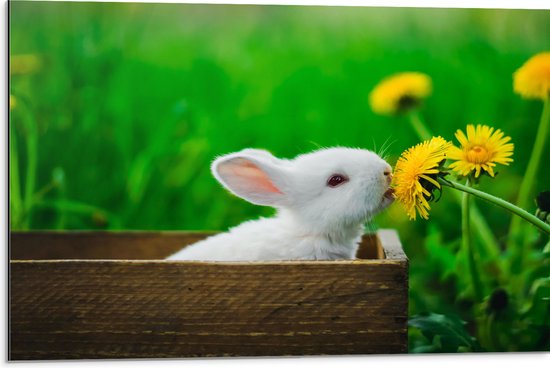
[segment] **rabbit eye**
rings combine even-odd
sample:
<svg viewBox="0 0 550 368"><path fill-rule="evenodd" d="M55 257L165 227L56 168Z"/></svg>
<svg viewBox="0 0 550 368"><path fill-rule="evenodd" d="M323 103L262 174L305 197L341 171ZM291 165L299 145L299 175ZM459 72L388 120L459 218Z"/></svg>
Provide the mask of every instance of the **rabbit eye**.
<svg viewBox="0 0 550 368"><path fill-rule="evenodd" d="M345 176L340 174L334 174L329 178L327 182L327 186L332 187L336 187L350 180Z"/></svg>

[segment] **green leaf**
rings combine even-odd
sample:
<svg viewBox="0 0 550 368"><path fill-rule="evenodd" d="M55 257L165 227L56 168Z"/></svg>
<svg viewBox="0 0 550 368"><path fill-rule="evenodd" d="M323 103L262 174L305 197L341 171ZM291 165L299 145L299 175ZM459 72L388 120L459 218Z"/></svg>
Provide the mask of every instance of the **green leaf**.
<svg viewBox="0 0 550 368"><path fill-rule="evenodd" d="M120 227L120 221L117 216L99 207L78 201L62 199L57 200L44 200L36 202L35 205L38 208L46 208L58 211L71 213L76 215L98 217L109 223L111 227Z"/></svg>
<svg viewBox="0 0 550 368"><path fill-rule="evenodd" d="M422 345L416 347L409 351L412 352L410 353L417 354L432 353L436 353L438 352L436 347L432 345Z"/></svg>
<svg viewBox="0 0 550 368"><path fill-rule="evenodd" d="M197 139L182 143L178 151L171 159L170 165L163 173L165 186L179 188L187 184L199 170L204 169L205 153L208 148L208 144L207 140Z"/></svg>
<svg viewBox="0 0 550 368"><path fill-rule="evenodd" d="M545 278L537 279L533 284L529 296L530 296L530 300L525 307L525 314L535 325L542 325L550 328L550 276Z"/></svg>
<svg viewBox="0 0 550 368"><path fill-rule="evenodd" d="M138 157L132 164L131 168L130 168L127 180L127 191L129 199L134 203L138 203L141 199L152 175L151 164L152 158L150 154L146 152Z"/></svg>
<svg viewBox="0 0 550 368"><path fill-rule="evenodd" d="M440 280L445 281L456 272L456 256L451 246L443 241L442 232L438 227L431 223L428 228L428 234L426 238L425 245L427 251L429 255L430 261L436 265L440 275Z"/></svg>
<svg viewBox="0 0 550 368"><path fill-rule="evenodd" d="M431 347L432 351L437 352L455 353L461 351L480 351L482 350L476 339L468 334L465 328L465 322L455 316L431 313L427 314L421 314L413 316L409 321L409 326L418 328L422 333L431 343ZM428 350L428 345L421 348Z"/></svg>

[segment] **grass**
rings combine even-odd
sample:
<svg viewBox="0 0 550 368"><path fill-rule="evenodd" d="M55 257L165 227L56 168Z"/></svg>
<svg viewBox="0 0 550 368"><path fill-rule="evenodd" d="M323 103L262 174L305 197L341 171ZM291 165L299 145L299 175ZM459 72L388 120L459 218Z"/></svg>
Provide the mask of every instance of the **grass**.
<svg viewBox="0 0 550 368"><path fill-rule="evenodd" d="M362 8L101 3L79 3L10 1L10 56L33 54L42 62L33 72L10 75L10 92L19 102L10 114L11 155L10 197L12 229L166 229L221 230L250 218L273 213L269 208L256 207L227 194L211 176L208 166L215 156L248 147L265 148L282 157L289 157L321 147L339 145L378 149L389 142L388 159L393 165L401 152L418 141L407 119L376 116L368 107L368 96L375 83L392 73L411 70L424 72L433 78L434 93L423 106L422 114L432 131L448 139L469 123L482 123L502 129L516 144L512 166L501 168L498 180L482 182L480 188L514 203L534 140L541 111L540 102L523 100L512 93L512 73L532 55L548 47L550 11L502 10ZM430 221L409 222L397 204L376 219L375 226L397 228L411 262L411 315L425 311L459 315L466 320L473 319L467 283L459 277L467 262L459 251L460 209L453 200L434 204ZM511 217L491 205L475 201L503 244ZM535 191L547 189L550 173L541 169ZM413 347L422 338L411 332ZM485 270L485 283L491 284L490 272ZM526 210L534 212L533 202Z"/></svg>

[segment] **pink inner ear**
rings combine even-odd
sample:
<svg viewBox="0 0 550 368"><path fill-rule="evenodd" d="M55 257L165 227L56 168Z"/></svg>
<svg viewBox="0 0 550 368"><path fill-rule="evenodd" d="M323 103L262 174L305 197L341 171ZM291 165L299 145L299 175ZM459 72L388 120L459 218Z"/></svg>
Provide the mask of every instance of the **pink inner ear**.
<svg viewBox="0 0 550 368"><path fill-rule="evenodd" d="M258 166L247 160L240 159L233 162L229 163L220 168L220 170L237 178L245 179L247 187L257 192L264 193L275 193L282 194L280 190L276 187L270 179Z"/></svg>

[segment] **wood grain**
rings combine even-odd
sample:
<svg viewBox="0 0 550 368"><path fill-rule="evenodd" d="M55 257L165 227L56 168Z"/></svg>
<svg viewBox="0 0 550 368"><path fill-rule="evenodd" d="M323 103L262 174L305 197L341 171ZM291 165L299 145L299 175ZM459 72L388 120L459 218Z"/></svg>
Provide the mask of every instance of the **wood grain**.
<svg viewBox="0 0 550 368"><path fill-rule="evenodd" d="M185 246L203 239L216 232L161 231L33 231L31 232L12 232L10 238L12 244L10 256L11 260L32 259L159 259L163 259Z"/></svg>
<svg viewBox="0 0 550 368"><path fill-rule="evenodd" d="M10 259L15 260L32 259L36 260L43 259L163 259L184 247L216 233L217 232L159 231L55 231L33 231L31 232L12 232L10 236L11 243L16 245L11 248ZM367 259L376 259L385 258L382 246L375 234L364 235L358 254L358 258ZM390 239L392 231L388 231Z"/></svg>
<svg viewBox="0 0 550 368"><path fill-rule="evenodd" d="M46 359L141 358L224 356L258 356L389 353L407 353L408 262L405 256L394 249L393 258L346 261L226 262L201 262L146 260L11 260L10 265L10 360ZM369 240L374 243L392 240L391 232ZM12 236L12 256L18 245L18 238ZM51 238L43 238L42 247L49 247ZM159 238L151 235L150 244L157 244ZM78 235L68 243L77 244Z"/></svg>

